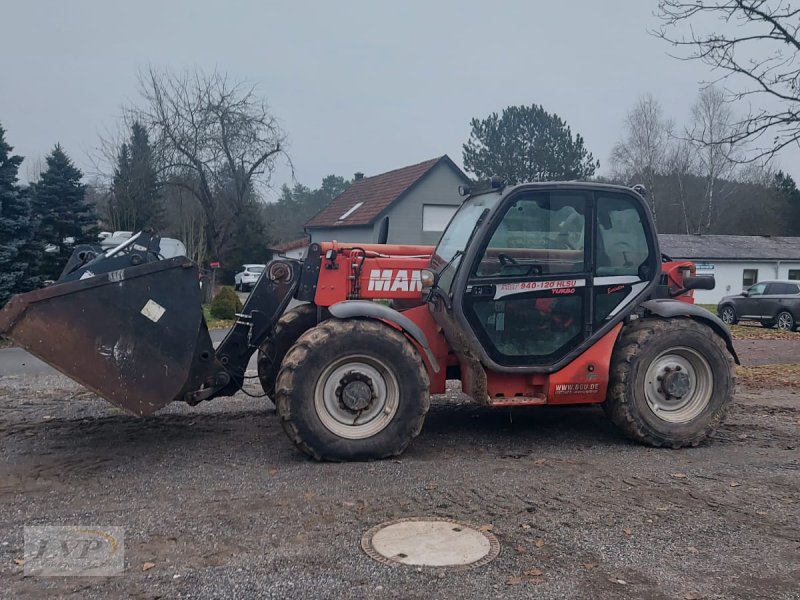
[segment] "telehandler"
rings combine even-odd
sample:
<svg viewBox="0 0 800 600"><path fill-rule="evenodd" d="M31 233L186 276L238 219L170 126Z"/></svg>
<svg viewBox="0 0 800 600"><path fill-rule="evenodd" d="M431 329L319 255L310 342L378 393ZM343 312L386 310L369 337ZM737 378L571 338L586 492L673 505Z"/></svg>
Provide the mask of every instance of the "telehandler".
<svg viewBox="0 0 800 600"><path fill-rule="evenodd" d="M55 285L14 297L0 312L0 333L120 408L139 416L149 415L172 401L197 403L241 390L250 358L258 351L258 375L265 392L274 402L286 433L301 450L318 460L368 460L400 455L422 428L432 394L444 393L447 379L460 380L463 391L477 403L493 407L600 404L610 419L629 437L644 444L674 448L698 445L712 434L728 412L734 392L733 363L738 362L729 331L717 317L693 304L693 289L713 289L713 278L696 276L693 263L673 261L660 253L652 218L643 197L631 188L594 183L535 183L509 187L494 179L483 191L460 190L465 197L436 247L379 244L311 243L304 261L279 257L268 264L225 340L214 350L201 310L197 265L185 257L161 259L158 237L146 231L105 252L90 246L78 247Z"/></svg>

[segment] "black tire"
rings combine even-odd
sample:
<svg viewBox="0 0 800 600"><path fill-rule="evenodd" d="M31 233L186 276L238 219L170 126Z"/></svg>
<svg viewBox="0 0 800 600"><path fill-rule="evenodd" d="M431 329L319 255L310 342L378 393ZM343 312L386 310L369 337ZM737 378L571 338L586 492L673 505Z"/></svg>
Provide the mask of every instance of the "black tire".
<svg viewBox="0 0 800 600"><path fill-rule="evenodd" d="M721 308L719 312L719 316L722 321L728 325L733 325L738 322L738 318L736 315L735 309L730 305L726 305Z"/></svg>
<svg viewBox="0 0 800 600"><path fill-rule="evenodd" d="M648 318L637 320L626 326L617 342L612 357L608 395L603 407L610 419L631 439L651 446L675 448L698 445L709 437L722 422L732 404L735 383L733 360L722 338L708 326L694 320L683 318L664 319ZM673 393L680 393L682 386L686 399L680 396L671 397L663 390L668 386Z"/></svg>
<svg viewBox="0 0 800 600"><path fill-rule="evenodd" d="M241 287L240 284L236 284L235 282L234 288L236 292L241 291Z"/></svg>
<svg viewBox="0 0 800 600"><path fill-rule="evenodd" d="M398 331L379 322L367 320L341 320L331 319L306 332L287 353L277 379L276 403L283 427L290 439L304 452L315 459L335 461L380 459L400 455L420 431L430 404L428 375L421 358L412 344ZM359 413L345 405L344 397L349 387L352 391L349 400L368 403ZM367 419L357 426L356 421L365 410ZM359 390L366 390L360 397Z"/></svg>
<svg viewBox="0 0 800 600"><path fill-rule="evenodd" d="M287 311L282 315L276 324L273 335L264 342L259 349L257 364L258 374L262 388L269 398L275 403L275 384L281 365L286 354L302 334L318 324L318 307L313 304L302 304ZM322 316L327 319L327 312Z"/></svg>

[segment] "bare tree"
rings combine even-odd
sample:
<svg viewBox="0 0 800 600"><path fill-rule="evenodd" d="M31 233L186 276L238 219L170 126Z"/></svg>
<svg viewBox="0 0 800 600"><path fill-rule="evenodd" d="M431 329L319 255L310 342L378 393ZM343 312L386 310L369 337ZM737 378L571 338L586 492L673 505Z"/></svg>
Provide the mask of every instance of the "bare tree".
<svg viewBox="0 0 800 600"><path fill-rule="evenodd" d="M656 35L678 47L681 59L702 61L721 74L716 81L725 80L739 89L726 92L726 100L746 100L752 105L748 113L719 143L735 144L741 141L751 142L752 150L743 160L759 160L771 157L787 145L800 144L800 12L800 5L786 0L659 0L658 11L662 24Z"/></svg>
<svg viewBox="0 0 800 600"><path fill-rule="evenodd" d="M695 233L708 233L716 207L716 194L726 191L717 189L721 181L726 180L733 175L738 157L737 142L741 140L737 136L737 122L730 107L726 102L722 91L717 86L708 86L701 90L698 99L691 109L691 124L686 131L686 138L695 150L698 170L698 174L705 178L706 186L703 202L695 228Z"/></svg>
<svg viewBox="0 0 800 600"><path fill-rule="evenodd" d="M656 176L664 171L670 140L671 123L664 116L659 103L650 93L639 98L636 104L627 114L625 122L625 138L616 143L612 150L611 161L615 176L630 183L642 183L647 187L649 204L652 215L656 220Z"/></svg>
<svg viewBox="0 0 800 600"><path fill-rule="evenodd" d="M170 234L183 241L189 258L199 264L203 264L207 257L207 246L205 238L205 214L195 195L188 190L189 186L178 185L174 182L166 187L165 202L169 226L168 230Z"/></svg>
<svg viewBox="0 0 800 600"><path fill-rule="evenodd" d="M238 220L244 215L249 203L255 202L254 193L260 186L268 186L278 157L288 158L285 151L286 136L266 104L258 95L255 87L239 82L233 82L225 75L217 72L206 74L200 71L180 74L161 72L151 68L140 75L141 93L146 103L143 108L133 110L135 117L147 125L152 134L164 182L184 188L197 199L205 215L204 236L211 258L218 258L234 240Z"/></svg>
<svg viewBox="0 0 800 600"><path fill-rule="evenodd" d="M696 157L693 147L685 140L676 139L671 145L666 161L666 172L677 185L677 193L673 195L680 209L682 221L681 229L690 234L690 220L687 206L689 198L688 185L689 178L693 176L696 171Z"/></svg>

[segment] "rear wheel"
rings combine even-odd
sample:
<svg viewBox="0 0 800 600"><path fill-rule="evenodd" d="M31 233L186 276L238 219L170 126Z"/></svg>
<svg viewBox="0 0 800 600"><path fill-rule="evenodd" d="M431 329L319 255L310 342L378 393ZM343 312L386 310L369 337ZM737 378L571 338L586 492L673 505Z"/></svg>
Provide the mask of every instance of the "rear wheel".
<svg viewBox="0 0 800 600"><path fill-rule="evenodd" d="M649 445L673 447L696 446L712 434L724 418L732 403L734 384L732 359L722 339L710 327L690 319L640 319L625 328L613 352L608 395L603 407L610 419L630 438Z"/></svg>
<svg viewBox="0 0 800 600"><path fill-rule="evenodd" d="M738 321L735 311L732 306L728 305L723 307L720 312L720 317L723 322L728 325L735 325Z"/></svg>
<svg viewBox="0 0 800 600"><path fill-rule="evenodd" d="M776 320L776 324L780 330L792 332L795 328L795 321L793 315L787 311L782 311L777 315Z"/></svg>
<svg viewBox="0 0 800 600"><path fill-rule="evenodd" d="M420 431L430 403L428 375L421 358L411 343L397 330L376 321L331 319L306 332L286 354L276 382L276 403L285 431L300 449L317 460L371 460L399 455Z"/></svg>
<svg viewBox="0 0 800 600"><path fill-rule="evenodd" d="M276 379L285 355L303 333L316 326L318 321L317 306L313 304L303 304L286 311L277 322L273 335L264 342L259 349L257 364L259 378L263 390L275 404L275 387Z"/></svg>

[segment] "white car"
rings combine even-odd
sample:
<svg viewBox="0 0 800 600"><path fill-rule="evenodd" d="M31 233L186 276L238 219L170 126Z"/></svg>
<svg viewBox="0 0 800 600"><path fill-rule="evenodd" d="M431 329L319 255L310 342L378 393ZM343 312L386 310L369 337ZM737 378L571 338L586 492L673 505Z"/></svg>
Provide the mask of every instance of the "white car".
<svg viewBox="0 0 800 600"><path fill-rule="evenodd" d="M243 267L243 271L235 275L235 289L238 291L251 290L255 285L264 270L266 265L262 264L245 264Z"/></svg>

